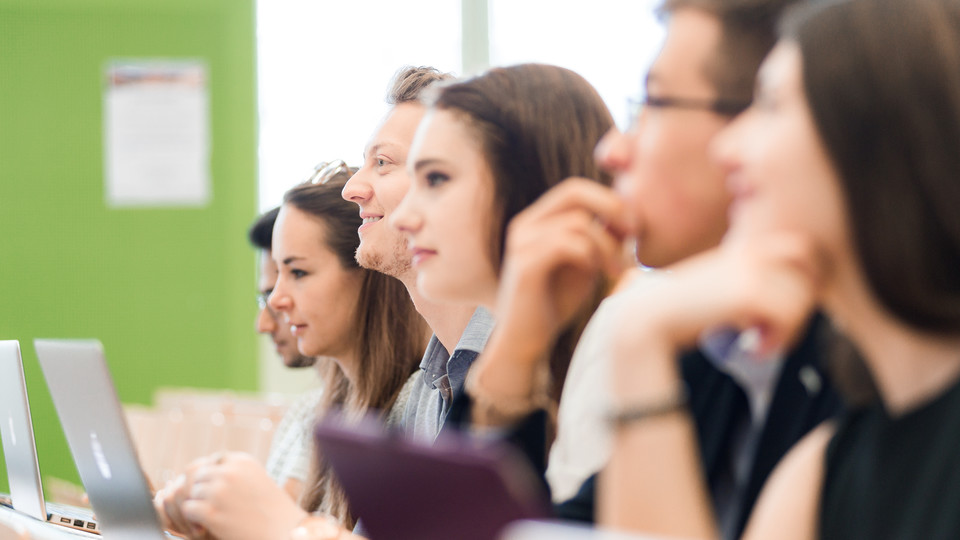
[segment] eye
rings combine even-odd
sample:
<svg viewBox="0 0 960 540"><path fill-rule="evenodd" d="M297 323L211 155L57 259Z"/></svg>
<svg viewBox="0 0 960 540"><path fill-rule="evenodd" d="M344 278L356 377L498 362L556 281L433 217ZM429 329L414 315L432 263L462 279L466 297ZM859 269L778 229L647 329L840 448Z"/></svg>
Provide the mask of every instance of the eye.
<svg viewBox="0 0 960 540"><path fill-rule="evenodd" d="M377 158L377 166L380 167L387 165L387 163L384 159L380 158Z"/></svg>
<svg viewBox="0 0 960 540"><path fill-rule="evenodd" d="M302 270L298 269L290 269L290 273L293 277L295 279L299 279L308 275L308 273Z"/></svg>
<svg viewBox="0 0 960 540"><path fill-rule="evenodd" d="M445 174L437 172L430 172L425 175L425 179L426 183L429 187L435 187L449 180L449 176Z"/></svg>

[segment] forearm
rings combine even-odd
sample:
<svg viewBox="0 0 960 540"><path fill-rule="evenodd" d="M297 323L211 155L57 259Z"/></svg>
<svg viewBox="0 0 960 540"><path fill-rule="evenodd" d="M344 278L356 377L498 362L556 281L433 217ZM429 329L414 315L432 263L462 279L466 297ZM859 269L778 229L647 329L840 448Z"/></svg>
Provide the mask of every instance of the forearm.
<svg viewBox="0 0 960 540"><path fill-rule="evenodd" d="M550 344L547 340L525 339L521 333L506 324L498 328L491 337L483 353L472 368L468 380L467 390L473 400L471 419L473 425L481 427L496 427L512 424L538 408L549 407L548 391L549 373L544 358Z"/></svg>
<svg viewBox="0 0 960 540"><path fill-rule="evenodd" d="M649 340L640 357L620 362L614 378L614 397L617 410L641 413L617 424L611 458L599 480L598 515L600 523L613 527L664 535L695 538L717 538L712 507L702 470L698 441L693 420L682 398L685 388L676 363L674 348Z"/></svg>

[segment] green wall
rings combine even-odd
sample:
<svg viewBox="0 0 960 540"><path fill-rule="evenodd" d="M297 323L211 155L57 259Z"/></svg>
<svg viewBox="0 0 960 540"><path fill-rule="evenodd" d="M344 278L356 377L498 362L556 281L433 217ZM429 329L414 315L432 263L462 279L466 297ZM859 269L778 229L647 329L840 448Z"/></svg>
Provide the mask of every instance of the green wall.
<svg viewBox="0 0 960 540"><path fill-rule="evenodd" d="M78 480L31 343L36 337L101 338L122 402L148 403L156 387L178 385L249 390L256 387L256 342L253 330L255 264L253 251L246 245L245 230L255 213L256 129L254 0L0 0L0 338L21 340L42 474ZM207 62L211 115L213 197L205 208L116 209L106 208L103 171L102 114L103 67L109 59L118 58L200 58ZM0 490L7 491L5 464L0 458Z"/></svg>

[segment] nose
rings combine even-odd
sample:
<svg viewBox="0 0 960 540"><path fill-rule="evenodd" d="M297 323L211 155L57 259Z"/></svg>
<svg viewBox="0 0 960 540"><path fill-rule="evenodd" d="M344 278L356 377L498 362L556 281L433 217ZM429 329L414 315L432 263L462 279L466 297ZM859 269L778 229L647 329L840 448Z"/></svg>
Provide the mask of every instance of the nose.
<svg viewBox="0 0 960 540"><path fill-rule="evenodd" d="M258 333L265 334L272 334L277 328L277 322L273 314L267 306L259 310L256 320L256 329Z"/></svg>
<svg viewBox="0 0 960 540"><path fill-rule="evenodd" d="M394 210L389 219L390 226L410 235L414 234L422 228L423 222L422 218L416 208L417 187L414 184L409 190L400 203Z"/></svg>
<svg viewBox="0 0 960 540"><path fill-rule="evenodd" d="M629 131L625 133L614 127L606 133L597 145L594 152L595 158L602 168L611 174L615 174L627 169L629 167L631 155L631 142L634 135Z"/></svg>
<svg viewBox="0 0 960 540"><path fill-rule="evenodd" d="M343 199L355 203L360 204L372 198L372 188L370 183L367 178L369 171L368 165L364 165L346 182L341 194Z"/></svg>
<svg viewBox="0 0 960 540"><path fill-rule="evenodd" d="M268 305L275 313L288 312L291 308L292 304L292 300L286 290L286 280L283 276L283 272L280 272L280 275L277 280L273 290L268 299Z"/></svg>
<svg viewBox="0 0 960 540"><path fill-rule="evenodd" d="M710 157L718 164L726 174L730 174L739 168L741 160L739 146L739 142L746 114L741 114L718 133L710 143L709 152Z"/></svg>

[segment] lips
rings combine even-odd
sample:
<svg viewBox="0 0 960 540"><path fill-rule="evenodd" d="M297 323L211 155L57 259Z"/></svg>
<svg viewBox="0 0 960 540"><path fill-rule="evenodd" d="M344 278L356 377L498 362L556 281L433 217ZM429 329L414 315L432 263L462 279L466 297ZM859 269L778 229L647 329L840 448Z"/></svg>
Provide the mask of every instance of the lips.
<svg viewBox="0 0 960 540"><path fill-rule="evenodd" d="M306 330L307 326L306 324L291 324L290 328L291 334L295 337L301 337Z"/></svg>
<svg viewBox="0 0 960 540"><path fill-rule="evenodd" d="M412 246L409 249L412 256L412 264L415 268L438 253L434 250Z"/></svg>
<svg viewBox="0 0 960 540"><path fill-rule="evenodd" d="M362 223L358 229L358 233L361 232L378 222L384 217L381 215L361 213L360 216L362 219Z"/></svg>

